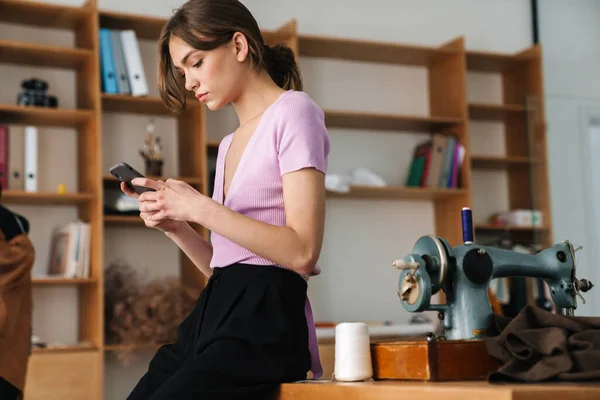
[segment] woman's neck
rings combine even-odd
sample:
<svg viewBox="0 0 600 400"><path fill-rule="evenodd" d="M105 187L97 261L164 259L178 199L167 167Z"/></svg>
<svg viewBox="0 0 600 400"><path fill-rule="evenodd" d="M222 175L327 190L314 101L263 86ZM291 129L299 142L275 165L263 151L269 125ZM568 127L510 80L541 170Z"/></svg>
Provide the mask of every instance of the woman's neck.
<svg viewBox="0 0 600 400"><path fill-rule="evenodd" d="M253 76L254 79L250 79L236 100L232 102L238 116L241 127L262 114L285 90L276 85L270 78L268 74L265 73L258 76Z"/></svg>

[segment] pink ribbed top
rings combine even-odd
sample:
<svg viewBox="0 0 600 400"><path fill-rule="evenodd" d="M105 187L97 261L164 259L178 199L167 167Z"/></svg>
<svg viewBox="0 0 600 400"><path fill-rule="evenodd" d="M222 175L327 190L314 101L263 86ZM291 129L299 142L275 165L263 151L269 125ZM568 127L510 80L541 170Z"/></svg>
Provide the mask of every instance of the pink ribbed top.
<svg viewBox="0 0 600 400"><path fill-rule="evenodd" d="M225 156L233 138L233 134L227 135L220 143L217 158L213 199L231 209L252 218L278 226L285 226L286 222L282 180L282 175L304 168L315 168L326 174L330 143L324 120L324 114L320 107L304 92L290 90L285 92L265 110L257 127L245 148L231 182L227 196L223 203L224 165ZM217 233L211 232L211 241L213 248L213 256L210 264L211 268L223 267L236 263L243 263L263 265L275 265L274 263L251 252ZM306 314L309 325L309 336L312 359L312 370L314 378L319 378L322 374L311 307L307 297L306 306ZM317 275L321 272L319 265L315 265L310 275Z"/></svg>

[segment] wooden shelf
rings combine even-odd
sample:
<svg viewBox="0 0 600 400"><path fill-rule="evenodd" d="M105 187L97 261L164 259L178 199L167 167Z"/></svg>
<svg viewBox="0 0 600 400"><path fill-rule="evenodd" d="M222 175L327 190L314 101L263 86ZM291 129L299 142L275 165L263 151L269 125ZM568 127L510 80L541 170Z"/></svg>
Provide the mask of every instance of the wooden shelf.
<svg viewBox="0 0 600 400"><path fill-rule="evenodd" d="M343 128L373 130L407 131L418 132L430 132L439 130L463 122L458 118L436 117L422 116L400 115L377 113L373 113L353 111L325 110L325 120L328 128Z"/></svg>
<svg viewBox="0 0 600 400"><path fill-rule="evenodd" d="M158 343L137 343L133 344L106 344L104 347L105 352L116 352L120 351L141 350L149 349L152 350L157 349L163 345Z"/></svg>
<svg viewBox="0 0 600 400"><path fill-rule="evenodd" d="M397 199L420 200L435 200L467 194L464 189L420 188L398 186L392 187L351 186L349 193L344 193L331 191L327 191L327 197L332 198L346 198L369 199Z"/></svg>
<svg viewBox="0 0 600 400"><path fill-rule="evenodd" d="M104 223L112 225L144 225L143 220L139 216L127 215L104 215Z"/></svg>
<svg viewBox="0 0 600 400"><path fill-rule="evenodd" d="M39 27L46 27L64 29L75 29L91 17L93 10L90 8L76 7L54 4L49 4L45 2L16 0L2 0L0 3L0 21L16 24L31 25Z"/></svg>
<svg viewBox="0 0 600 400"><path fill-rule="evenodd" d="M506 157L498 156L492 156L474 155L471 157L471 161L473 168L484 169L497 169L517 167L525 167L529 165L538 162L535 160L531 160L527 157L513 156Z"/></svg>
<svg viewBox="0 0 600 400"><path fill-rule="evenodd" d="M30 192L11 190L2 191L2 200L7 203L13 203L32 205L72 205L86 203L94 198L93 194L83 193L70 193L62 194L51 192Z"/></svg>
<svg viewBox="0 0 600 400"><path fill-rule="evenodd" d="M197 185L202 183L202 179L199 177L172 177L175 179L184 181L191 185ZM106 183L112 183L116 184L119 182L118 179L111 175L104 175L102 180ZM166 181L169 177L160 177L148 175L147 177L150 179Z"/></svg>
<svg viewBox="0 0 600 400"><path fill-rule="evenodd" d="M485 104L479 103L469 103L469 119L475 120L502 121L515 116L525 116L525 110L524 106L520 105Z"/></svg>
<svg viewBox="0 0 600 400"><path fill-rule="evenodd" d="M164 105L161 99L157 97L137 97L129 95L119 95L102 93L102 103L103 111L114 112L149 114L160 115L168 115L170 114Z"/></svg>
<svg viewBox="0 0 600 400"><path fill-rule="evenodd" d="M508 71L515 68L523 67L530 60L534 59L531 55L519 54L513 54L515 55L478 51L466 51L466 58L467 70L485 72L490 72L499 73Z"/></svg>
<svg viewBox="0 0 600 400"><path fill-rule="evenodd" d="M522 232L535 231L544 231L549 228L543 226L539 227L532 227L510 226L502 226L490 224L475 224L475 230L484 231L518 231Z"/></svg>
<svg viewBox="0 0 600 400"><path fill-rule="evenodd" d="M97 283L97 280L92 278L66 278L62 277L40 276L33 276L32 281L33 285L40 286L52 286L85 285L93 284Z"/></svg>
<svg viewBox="0 0 600 400"><path fill-rule="evenodd" d="M460 52L454 49L407 45L394 43L376 41L351 39L302 34L298 36L299 56L318 57L368 62L424 66L428 66L453 56L460 56Z"/></svg>
<svg viewBox="0 0 600 400"><path fill-rule="evenodd" d="M89 121L93 116L93 111L82 110L29 106L24 106L4 104L0 104L0 120L6 123L39 125L44 126L78 127Z"/></svg>
<svg viewBox="0 0 600 400"><path fill-rule="evenodd" d="M100 27L122 30L131 29L135 30L137 37L140 39L154 40L155 41L159 38L162 28L167 21L167 19L158 17L117 12L105 10L100 10L99 15Z"/></svg>
<svg viewBox="0 0 600 400"><path fill-rule="evenodd" d="M61 346L50 346L45 348L33 347L32 349L32 353L37 354L67 353L83 352L98 351L98 349L95 345L86 343L82 343L80 344L69 345Z"/></svg>
<svg viewBox="0 0 600 400"><path fill-rule="evenodd" d="M68 48L56 46L44 45L5 40L0 40L0 62L9 64L37 66L42 67L53 67L69 69L79 69L82 64L93 57L93 53L91 50L75 48Z"/></svg>

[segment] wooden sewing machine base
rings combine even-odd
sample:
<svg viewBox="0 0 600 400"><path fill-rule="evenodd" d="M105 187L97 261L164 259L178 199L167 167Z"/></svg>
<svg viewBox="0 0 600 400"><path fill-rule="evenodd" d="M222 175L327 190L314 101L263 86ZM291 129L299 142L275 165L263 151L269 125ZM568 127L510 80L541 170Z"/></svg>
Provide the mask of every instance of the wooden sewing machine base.
<svg viewBox="0 0 600 400"><path fill-rule="evenodd" d="M488 355L483 340L433 340L429 341L425 338L419 338L396 341L371 342L371 351L373 367L373 379L378 380L390 379L403 380L443 381L458 380L462 381L486 379L489 373L498 369L501 364Z"/></svg>

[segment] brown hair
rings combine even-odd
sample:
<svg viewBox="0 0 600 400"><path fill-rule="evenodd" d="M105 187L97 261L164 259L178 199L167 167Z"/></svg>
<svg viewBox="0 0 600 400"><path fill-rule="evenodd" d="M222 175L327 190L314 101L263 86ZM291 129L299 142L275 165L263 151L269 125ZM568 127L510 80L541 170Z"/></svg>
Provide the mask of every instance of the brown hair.
<svg viewBox="0 0 600 400"><path fill-rule="evenodd" d="M187 0L174 14L163 27L159 41L159 57L158 86L161 98L168 109L178 115L186 109L186 95L182 78L174 68L169 51L169 41L172 36L176 36L198 50L209 51L229 42L236 31L244 34L248 42L250 63L256 70L265 69L277 85L284 89L302 90L302 82L298 66L293 52L287 45L277 45L273 47L265 45L261 32L256 21L248 9L239 0Z"/></svg>

